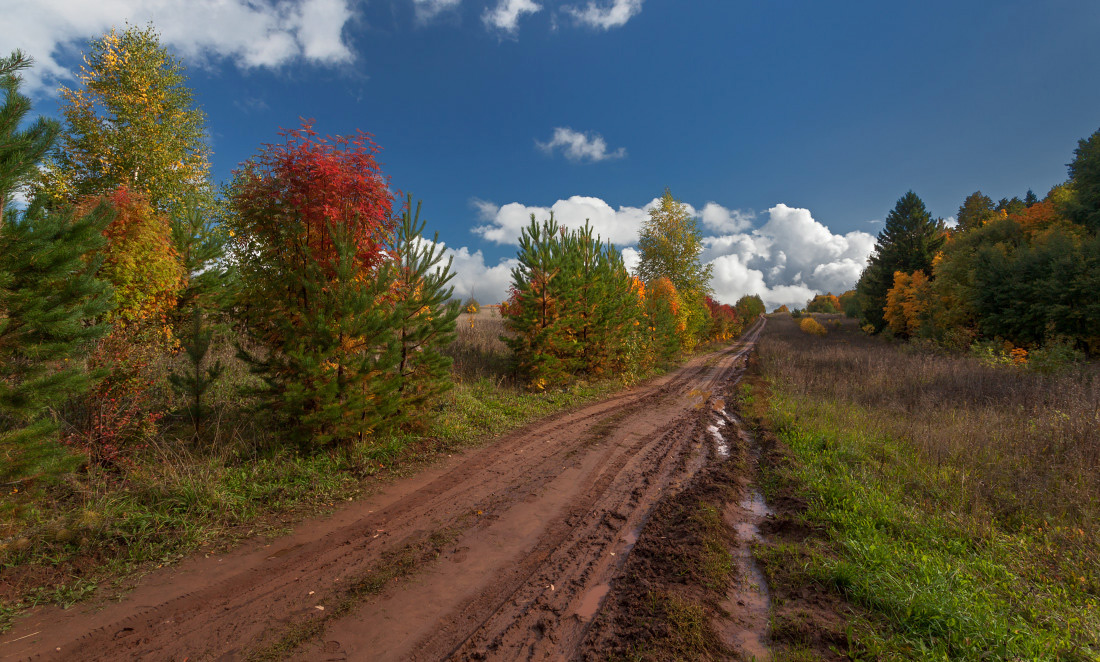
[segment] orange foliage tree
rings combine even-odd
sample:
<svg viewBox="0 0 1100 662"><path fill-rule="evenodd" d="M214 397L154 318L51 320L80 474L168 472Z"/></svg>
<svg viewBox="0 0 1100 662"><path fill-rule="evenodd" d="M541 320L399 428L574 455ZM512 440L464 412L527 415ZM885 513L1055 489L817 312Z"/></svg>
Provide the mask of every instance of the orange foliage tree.
<svg viewBox="0 0 1100 662"><path fill-rule="evenodd" d="M108 242L95 255L104 259L99 276L114 286L116 300L115 317L126 323L163 325L169 312L174 308L177 296L186 283L184 270L172 240L170 224L164 215L155 211L143 194L132 192L123 185L104 197L94 196L86 199L79 207L79 213L86 213L105 200L116 212L114 218L106 227L103 233Z"/></svg>
<svg viewBox="0 0 1100 662"><path fill-rule="evenodd" d="M887 303L884 309L884 316L890 329L898 336L917 336L928 337L932 335L935 325L936 301L937 297L931 281L921 270L908 275L899 271L894 273L894 284L887 294Z"/></svg>

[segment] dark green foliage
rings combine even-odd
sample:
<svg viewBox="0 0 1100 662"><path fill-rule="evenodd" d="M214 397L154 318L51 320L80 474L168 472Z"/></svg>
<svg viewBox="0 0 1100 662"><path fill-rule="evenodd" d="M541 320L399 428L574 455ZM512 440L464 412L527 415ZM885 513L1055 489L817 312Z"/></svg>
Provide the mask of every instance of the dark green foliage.
<svg viewBox="0 0 1100 662"><path fill-rule="evenodd" d="M1100 130L1096 130L1088 139L1081 139L1075 152L1075 159L1069 166L1069 173L1075 194L1070 202L1066 211L1070 220L1085 226L1095 233L1100 232Z"/></svg>
<svg viewBox="0 0 1100 662"><path fill-rule="evenodd" d="M409 195L401 219L397 224L393 248L396 276L395 284L397 315L396 339L399 355L397 367L399 403L397 412L400 417L420 425L426 423L435 399L453 387L450 371L452 359L441 352L455 340L456 319L461 311L458 302L450 301L454 289L447 285L454 275L449 258L444 265L437 233L428 243L421 237L426 223L419 220L420 202L412 213L412 196Z"/></svg>
<svg viewBox="0 0 1100 662"><path fill-rule="evenodd" d="M1013 220L995 223L974 256L972 298L981 331L988 337L1001 337L1020 345L1037 345L1060 338L1070 338L1086 346L1095 345L1100 336L1097 326L1100 314L1100 240L1092 236L1083 242L1067 230L1057 228L1031 241L1027 240Z"/></svg>
<svg viewBox="0 0 1100 662"><path fill-rule="evenodd" d="M858 318L860 313L861 308L858 295L855 290L849 290L840 295L839 300L841 304L842 311L846 317L853 318Z"/></svg>
<svg viewBox="0 0 1100 662"><path fill-rule="evenodd" d="M3 449L0 478L21 478L59 468L68 454L54 440L57 427L51 412L60 402L88 391L93 382L80 358L90 343L106 331L105 325L95 322L110 309L113 298L109 285L95 277L99 261L85 262L83 257L103 244L102 230L110 218L109 208L101 207L81 219L58 213L46 213L35 206L25 214L11 216L0 230L0 445Z"/></svg>
<svg viewBox="0 0 1100 662"><path fill-rule="evenodd" d="M893 285L893 276L896 271L911 273L919 270L932 274L932 260L944 242L943 221L933 220L922 200L913 192L909 190L897 203L895 207L887 216L883 230L879 234L875 249L857 285L857 291L860 297L863 321L872 325L879 332L886 326L883 312L888 292Z"/></svg>
<svg viewBox="0 0 1100 662"><path fill-rule="evenodd" d="M1018 214L1022 212L1027 208L1027 204L1019 198L1014 196L1012 199L1002 198L997 204L996 211L1001 212L1009 216Z"/></svg>
<svg viewBox="0 0 1100 662"><path fill-rule="evenodd" d="M0 88L4 94L3 104L0 108L0 226L4 221L4 216L15 192L22 185L28 183L29 178L37 173L37 166L54 143L60 131L59 124L55 121L40 117L23 130L19 128L31 107L30 99L19 92L19 71L31 66L32 60L16 49L10 56L0 59Z"/></svg>
<svg viewBox="0 0 1100 662"><path fill-rule="evenodd" d="M734 306L740 319L747 325L752 323L759 315L764 314L766 309L761 298L757 295L745 295L740 298Z"/></svg>
<svg viewBox="0 0 1100 662"><path fill-rule="evenodd" d="M614 369L625 370L639 352L637 324L642 307L618 252L611 244L603 244L587 224L583 229L567 232L552 217L539 225L532 216L531 223L521 234L518 266L512 272L512 295L502 308L506 327L513 333L504 339L514 353L517 366L535 390L560 383L579 373L598 375Z"/></svg>
<svg viewBox="0 0 1100 662"><path fill-rule="evenodd" d="M203 398L209 388L222 374L223 367L220 361L211 366L204 367L213 335L213 330L204 325L203 312L199 306L192 306L191 334L181 339L182 348L190 361L187 372L171 373L168 380L176 391L187 398L189 402L187 412L193 423L196 437L201 434L208 408L204 405Z"/></svg>
<svg viewBox="0 0 1100 662"><path fill-rule="evenodd" d="M1030 207L1038 203L1039 200L1035 193L1029 188L1024 199L1024 203L1026 207Z"/></svg>
<svg viewBox="0 0 1100 662"><path fill-rule="evenodd" d="M240 354L263 384L251 391L259 400L259 415L270 418L287 439L305 448L358 442L391 422L398 407L398 348L392 337L397 322L393 306L386 304L393 278L391 266L384 263L365 275L360 271L355 247L341 227L329 227L337 259L323 266L304 245L301 254L276 263L241 264L240 315L254 341L264 349L255 352L241 347ZM279 261L279 253L268 257Z"/></svg>
<svg viewBox="0 0 1100 662"><path fill-rule="evenodd" d="M85 216L74 218L71 213L47 213L37 204L22 212L10 209L0 225L0 453L0 480L10 481L50 473L71 465L74 459L56 440L57 426L51 411L66 399L87 392L93 381L79 358L88 345L106 330L95 321L109 310L113 297L109 286L95 277L100 261L83 259L104 244L103 229L111 219L111 211L102 205ZM57 125L41 119L22 132L17 129L30 108L29 100L19 93L17 72L30 62L18 52L0 62L0 83L6 94L0 116L0 194L6 206L14 190L26 183L57 134Z"/></svg>
<svg viewBox="0 0 1100 662"><path fill-rule="evenodd" d="M995 217L995 211L992 199L977 190L966 198L957 213L958 231L963 232L978 228Z"/></svg>

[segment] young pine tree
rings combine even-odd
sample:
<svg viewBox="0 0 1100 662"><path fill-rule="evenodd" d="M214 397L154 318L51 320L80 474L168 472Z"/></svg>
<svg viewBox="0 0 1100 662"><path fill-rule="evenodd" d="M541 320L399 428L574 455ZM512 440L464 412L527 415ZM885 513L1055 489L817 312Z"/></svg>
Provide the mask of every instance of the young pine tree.
<svg viewBox="0 0 1100 662"><path fill-rule="evenodd" d="M379 429L392 424L399 408L398 345L393 339L397 322L390 287L394 277L389 264L380 264L365 274L360 268L355 244L339 225L331 229L330 236L335 254L321 263L304 250L306 259L299 264L277 266L280 282L268 287L258 284L249 271L242 271L242 280L246 280L244 321L253 337L267 352L251 352L241 347L241 356L264 384L253 392L259 397L262 415L269 416L284 430L288 439L305 448L360 443Z"/></svg>
<svg viewBox="0 0 1100 662"><path fill-rule="evenodd" d="M461 309L458 302L450 302L453 290L448 284L454 275L449 258L444 265L436 233L430 242L424 241L422 235L426 222L419 220L420 202L412 212L412 196L409 195L400 221L397 225L392 251L396 270L394 288L396 298L398 358L396 369L399 395L398 416L410 422L421 425L425 421L433 400L453 387L450 372L452 359L441 352L455 340L456 321Z"/></svg>
<svg viewBox="0 0 1100 662"><path fill-rule="evenodd" d="M511 296L502 309L505 326L512 334L503 338L513 352L518 370L536 391L549 385L562 383L578 369L579 342L577 338L577 320L573 315L578 299L573 266L569 263L573 258L563 241L565 232L552 217L540 224L532 215L530 225L522 231L517 257L520 264L512 270Z"/></svg>
<svg viewBox="0 0 1100 662"><path fill-rule="evenodd" d="M189 335L181 337L181 345L189 360L188 370L178 372L174 372L169 375L169 381L177 392L188 399L187 412L193 424L196 438L201 435L206 415L209 409L204 402L204 397L210 387L222 374L223 367L220 361L209 367L207 358L214 331L204 324L202 309L197 305L192 307L192 323Z"/></svg>
<svg viewBox="0 0 1100 662"><path fill-rule="evenodd" d="M69 213L47 213L36 203L24 211L7 208L0 223L0 481L8 482L62 470L73 465L74 457L55 440L58 426L50 411L67 398L86 392L93 381L79 360L85 347L104 332L104 326L94 322L110 309L112 294L109 286L95 277L100 261L84 258L104 244L102 232L112 215L103 205L78 218ZM0 60L0 87L4 95L0 123L0 206L7 207L14 191L24 186L58 133L56 124L41 119L20 131L19 127L30 108L29 100L18 92L20 70L30 66L30 60L18 52Z"/></svg>

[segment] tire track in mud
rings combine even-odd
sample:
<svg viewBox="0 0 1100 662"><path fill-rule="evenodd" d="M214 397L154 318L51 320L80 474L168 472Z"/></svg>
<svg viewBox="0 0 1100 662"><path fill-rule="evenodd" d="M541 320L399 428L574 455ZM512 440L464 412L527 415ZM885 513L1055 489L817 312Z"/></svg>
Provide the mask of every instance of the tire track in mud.
<svg viewBox="0 0 1100 662"><path fill-rule="evenodd" d="M324 618L323 636L297 651L297 659L554 659L571 655L597 611L609 582L621 566L657 500L678 489L705 464L710 451L703 422L709 398L739 376L741 361L763 329L760 321L733 347L694 359L668 375L595 404L539 421L352 504L325 521L302 523L292 535L266 546L259 540L221 557L196 558L150 577L124 601L99 611L45 609L19 622L6 639L38 632L0 648L0 659L165 660L240 660L278 640L290 626ZM386 556L444 529L456 533L439 559L410 579L392 583L381 593L337 619L316 608L339 602L354 579L367 575Z"/></svg>

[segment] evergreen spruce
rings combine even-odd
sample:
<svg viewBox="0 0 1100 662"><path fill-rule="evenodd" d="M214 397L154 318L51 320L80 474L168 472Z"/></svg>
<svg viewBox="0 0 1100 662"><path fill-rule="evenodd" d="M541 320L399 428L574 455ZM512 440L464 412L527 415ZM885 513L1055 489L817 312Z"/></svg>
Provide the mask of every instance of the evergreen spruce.
<svg viewBox="0 0 1100 662"><path fill-rule="evenodd" d="M931 275L933 258L944 242L943 221L933 220L919 197L909 190L897 203L895 207L887 216L883 230L879 234L875 249L857 285L861 303L862 322L872 324L878 332L886 326L883 310L886 303L886 295L893 285L895 270L908 274L919 270Z"/></svg>
<svg viewBox="0 0 1100 662"><path fill-rule="evenodd" d="M109 286L95 277L99 262L83 258L104 243L102 232L111 217L110 210L101 206L79 219L65 213L46 213L39 204L22 211L9 207L0 227L0 480L9 482L63 470L73 465L77 459L56 441L58 426L52 411L65 400L87 391L93 380L80 361L82 351L106 329L94 321L107 312L113 299ZM21 132L18 128L30 108L29 100L18 92L18 71L30 65L30 60L17 51L0 62L0 86L4 91L4 103L0 111L0 186L5 207L14 192L26 184L57 134L56 124L40 119Z"/></svg>
<svg viewBox="0 0 1100 662"><path fill-rule="evenodd" d="M1067 206L1067 216L1073 221L1086 227L1094 233L1100 233L1100 130L1096 130L1088 139L1081 139L1075 152L1075 158L1069 165L1070 180L1073 186L1074 193Z"/></svg>
<svg viewBox="0 0 1100 662"><path fill-rule="evenodd" d="M412 197L410 194L400 221L396 226L393 252L396 269L397 317L396 339L399 353L397 365L399 403L397 415L401 418L419 424L424 423L433 400L453 387L450 371L452 359L441 352L456 338L456 321L461 309L457 301L450 302L454 289L447 285L454 275L450 259L442 263L443 254L436 233L430 242L424 241L422 234L426 223L419 218L420 202L412 213Z"/></svg>
<svg viewBox="0 0 1100 662"><path fill-rule="evenodd" d="M201 435L208 408L204 403L204 396L214 382L219 378L223 371L223 367L220 361L211 366L205 368L213 331L204 324L203 311L199 306L192 306L192 323L189 335L181 339L182 348L189 360L188 371L169 374L169 380L175 390L188 399L187 412L193 424L196 437Z"/></svg>

